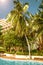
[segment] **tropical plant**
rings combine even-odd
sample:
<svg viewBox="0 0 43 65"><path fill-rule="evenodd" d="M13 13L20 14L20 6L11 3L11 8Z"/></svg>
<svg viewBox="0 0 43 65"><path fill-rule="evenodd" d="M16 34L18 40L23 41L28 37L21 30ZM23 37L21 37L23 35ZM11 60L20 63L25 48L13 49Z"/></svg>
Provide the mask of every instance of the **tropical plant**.
<svg viewBox="0 0 43 65"><path fill-rule="evenodd" d="M39 23L40 21L39 26L39 44L40 42L39 49L42 50L43 50L43 0L42 1L39 7Z"/></svg>
<svg viewBox="0 0 43 65"><path fill-rule="evenodd" d="M2 30L2 26L0 24L0 46L3 46L3 41Z"/></svg>
<svg viewBox="0 0 43 65"><path fill-rule="evenodd" d="M30 31L29 24L29 16L26 14L29 12L27 12L29 5L28 3L23 4L18 0L14 0L14 9L10 12L10 16L7 21L9 21L9 19L12 24L14 28L15 34L16 36L20 38L24 37L28 46L29 54L30 57L30 47L29 38L28 37L30 36L30 32L29 29Z"/></svg>
<svg viewBox="0 0 43 65"><path fill-rule="evenodd" d="M14 31L10 30L8 30L3 36L4 44L3 42L4 46L4 49L5 47L6 51L11 52L11 48L15 45L14 36Z"/></svg>
<svg viewBox="0 0 43 65"><path fill-rule="evenodd" d="M34 15L33 20L33 28L36 32L36 38L38 41L39 44L40 42L39 47L40 50L43 49L43 6L42 8L43 4L42 5L43 1L42 0L41 6L40 4L39 8L39 12L38 13Z"/></svg>
<svg viewBox="0 0 43 65"><path fill-rule="evenodd" d="M29 6L29 4L27 3L23 4L18 0L14 0L14 9L8 14L7 19L8 22L11 22L12 26L13 24L14 35L18 37L19 38L23 38L24 37L28 47L29 53L29 57L30 55L30 47L32 43L35 43L35 40L37 44L37 38L39 34L42 30L43 25L40 26L40 22L41 24L43 19L39 16L43 16L42 15L36 14L34 16L27 11ZM29 17L30 17L30 18L29 19ZM40 30L41 30L41 31L40 32Z"/></svg>
<svg viewBox="0 0 43 65"><path fill-rule="evenodd" d="M26 47L27 49L26 44L25 38L21 37L23 38L20 38L14 35L14 31L12 30L10 30L6 32L3 36L4 44L4 48L5 48L7 52L12 53L16 53L20 51L21 49L21 53L24 52L25 48L27 51ZM25 42L25 47L24 45Z"/></svg>

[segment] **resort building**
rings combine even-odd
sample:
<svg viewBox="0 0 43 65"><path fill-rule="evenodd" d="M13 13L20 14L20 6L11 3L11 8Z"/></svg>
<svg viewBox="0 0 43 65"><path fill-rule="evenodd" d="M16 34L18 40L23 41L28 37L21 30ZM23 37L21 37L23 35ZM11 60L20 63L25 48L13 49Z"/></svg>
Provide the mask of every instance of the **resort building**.
<svg viewBox="0 0 43 65"><path fill-rule="evenodd" d="M0 19L0 26L2 26L2 32L6 32L5 31L10 29L11 27L12 29L12 26L10 22L6 22L6 19Z"/></svg>

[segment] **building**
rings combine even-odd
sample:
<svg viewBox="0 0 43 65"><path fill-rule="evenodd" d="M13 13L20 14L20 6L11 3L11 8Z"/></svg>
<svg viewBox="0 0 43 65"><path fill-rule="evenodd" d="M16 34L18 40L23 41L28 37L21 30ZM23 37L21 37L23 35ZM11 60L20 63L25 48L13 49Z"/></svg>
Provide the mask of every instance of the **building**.
<svg viewBox="0 0 43 65"><path fill-rule="evenodd" d="M5 31L10 29L11 27L12 29L12 25L11 22L6 22L6 19L0 19L0 24L2 27L2 32L6 32Z"/></svg>

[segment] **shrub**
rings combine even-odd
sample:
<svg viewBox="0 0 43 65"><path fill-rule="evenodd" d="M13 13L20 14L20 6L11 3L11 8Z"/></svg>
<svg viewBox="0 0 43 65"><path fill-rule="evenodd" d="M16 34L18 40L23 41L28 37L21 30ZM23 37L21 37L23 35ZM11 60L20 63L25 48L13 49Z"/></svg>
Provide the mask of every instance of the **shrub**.
<svg viewBox="0 0 43 65"><path fill-rule="evenodd" d="M6 50L2 47L0 47L0 53L4 53L5 51Z"/></svg>

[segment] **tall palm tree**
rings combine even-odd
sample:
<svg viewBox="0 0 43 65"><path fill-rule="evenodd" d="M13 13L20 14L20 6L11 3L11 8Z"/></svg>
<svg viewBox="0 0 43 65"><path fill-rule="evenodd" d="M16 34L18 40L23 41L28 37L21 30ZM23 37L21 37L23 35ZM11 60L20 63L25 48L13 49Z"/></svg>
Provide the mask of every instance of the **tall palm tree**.
<svg viewBox="0 0 43 65"><path fill-rule="evenodd" d="M39 7L39 19L40 23L39 34L40 35L39 40L40 43L39 48L41 51L43 48L43 0L42 1Z"/></svg>
<svg viewBox="0 0 43 65"><path fill-rule="evenodd" d="M35 37L38 37L38 40L40 44L39 43L39 48L40 50L43 49L43 6L42 2L43 4L43 0L39 7L39 12L38 13L34 15L33 20L33 29L37 31L36 32L37 36Z"/></svg>
<svg viewBox="0 0 43 65"><path fill-rule="evenodd" d="M8 15L9 18L7 19L7 21L10 21L12 24L14 28L14 31L15 31L15 35L17 35L18 37L23 37L24 36L25 39L25 38L28 46L28 50L29 50L29 57L30 57L30 38L31 38L30 33L32 29L30 31L30 27L29 26L30 24L29 23L31 22L29 21L29 16L28 15L31 15L27 12L29 5L28 3L23 4L19 0L14 0L14 9L10 12L10 14ZM29 14L27 15L27 14ZM30 36L30 37L29 37Z"/></svg>

